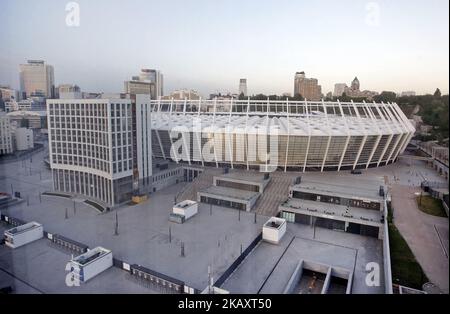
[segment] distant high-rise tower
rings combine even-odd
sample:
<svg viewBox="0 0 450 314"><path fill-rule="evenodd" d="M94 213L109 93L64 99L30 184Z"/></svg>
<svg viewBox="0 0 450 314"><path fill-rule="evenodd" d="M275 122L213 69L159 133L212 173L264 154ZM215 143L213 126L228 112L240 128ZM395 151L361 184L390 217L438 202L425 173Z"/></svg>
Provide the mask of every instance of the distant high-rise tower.
<svg viewBox="0 0 450 314"><path fill-rule="evenodd" d="M161 72L157 70L153 69L142 69L140 75L139 74L140 81L149 81L155 84L155 89L156 94L155 96L157 100L159 97L164 95L163 88L163 76Z"/></svg>
<svg viewBox="0 0 450 314"><path fill-rule="evenodd" d="M247 79L243 78L241 80L240 78L239 89L239 95L244 94L242 95L247 96Z"/></svg>
<svg viewBox="0 0 450 314"><path fill-rule="evenodd" d="M316 101L322 99L321 87L318 83L318 80L314 78L306 78L305 72L296 72L294 80L294 96L299 94L306 99Z"/></svg>
<svg viewBox="0 0 450 314"><path fill-rule="evenodd" d="M54 94L54 71L53 66L45 64L45 62L41 60L28 60L28 64L20 64L20 86L21 92L25 93L26 97L29 97L33 95L42 96L49 98L53 98Z"/></svg>
<svg viewBox="0 0 450 314"><path fill-rule="evenodd" d="M133 76L131 81L125 81L125 93L132 94L146 94L151 96L151 99L158 99L159 97L164 95L163 90L163 76L161 72L153 69L142 69L139 76Z"/></svg>
<svg viewBox="0 0 450 314"><path fill-rule="evenodd" d="M357 77L355 77L351 84L351 89L355 91L359 91L360 87L360 83Z"/></svg>
<svg viewBox="0 0 450 314"><path fill-rule="evenodd" d="M347 87L347 84L345 83L336 83L334 87L334 91L333 96L337 97L341 97L345 91Z"/></svg>

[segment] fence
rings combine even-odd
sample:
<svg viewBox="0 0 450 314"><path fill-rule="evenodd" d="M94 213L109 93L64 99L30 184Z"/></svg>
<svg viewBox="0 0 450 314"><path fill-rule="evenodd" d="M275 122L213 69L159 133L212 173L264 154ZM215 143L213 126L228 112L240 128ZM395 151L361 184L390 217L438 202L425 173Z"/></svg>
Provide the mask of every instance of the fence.
<svg viewBox="0 0 450 314"><path fill-rule="evenodd" d="M22 225L26 223L26 222L22 220L17 218L11 217L4 215L0 215L0 220L6 222L14 227Z"/></svg>
<svg viewBox="0 0 450 314"><path fill-rule="evenodd" d="M82 254L88 251L89 247L86 245L58 234L51 234L47 232L46 233L47 238L51 240L54 243L73 252L78 254Z"/></svg>
<svg viewBox="0 0 450 314"><path fill-rule="evenodd" d="M250 244L242 253L219 278L215 281L214 286L220 288L221 286L226 280L237 268L247 256L262 239L262 233L260 233Z"/></svg>
<svg viewBox="0 0 450 314"><path fill-rule="evenodd" d="M179 280L144 267L139 265L133 264L135 265L131 265L130 270L131 275L140 280L144 282L143 283L152 285L154 287L162 289L166 292L180 293L180 294L184 292L184 287L185 285L183 281Z"/></svg>

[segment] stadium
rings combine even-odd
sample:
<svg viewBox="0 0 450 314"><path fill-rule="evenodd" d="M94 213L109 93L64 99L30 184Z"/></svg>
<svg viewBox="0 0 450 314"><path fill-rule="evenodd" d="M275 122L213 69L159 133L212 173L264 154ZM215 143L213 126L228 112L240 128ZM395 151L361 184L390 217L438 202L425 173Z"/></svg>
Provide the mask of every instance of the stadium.
<svg viewBox="0 0 450 314"><path fill-rule="evenodd" d="M416 130L396 103L372 103L308 101L283 101L225 100L152 100L152 152L154 157L174 160L179 162L204 166L225 167L245 169L296 171L333 171L359 169L382 166L394 162L407 145Z"/></svg>

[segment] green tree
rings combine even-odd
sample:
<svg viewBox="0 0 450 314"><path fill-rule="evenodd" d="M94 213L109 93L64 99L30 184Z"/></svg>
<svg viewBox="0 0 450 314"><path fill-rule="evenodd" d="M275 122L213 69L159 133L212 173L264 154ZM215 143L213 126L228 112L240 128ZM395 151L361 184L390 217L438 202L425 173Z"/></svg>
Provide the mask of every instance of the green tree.
<svg viewBox="0 0 450 314"><path fill-rule="evenodd" d="M375 102L395 102L397 97L395 92L387 91L383 91L378 95L374 96L374 98L373 98Z"/></svg>

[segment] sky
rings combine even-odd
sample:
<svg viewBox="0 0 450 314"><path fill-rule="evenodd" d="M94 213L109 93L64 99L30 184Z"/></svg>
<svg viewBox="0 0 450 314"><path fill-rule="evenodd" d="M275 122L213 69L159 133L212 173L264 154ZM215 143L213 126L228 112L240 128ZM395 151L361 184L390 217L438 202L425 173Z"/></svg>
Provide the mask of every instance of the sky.
<svg viewBox="0 0 450 314"><path fill-rule="evenodd" d="M56 85L70 83L79 85L83 91L98 92L123 92L124 81L139 73L141 68L155 68L163 72L165 93L182 88L195 89L205 96L218 91L238 93L239 78L247 78L248 94L273 94L292 93L295 71L305 71L307 77L317 77L324 93L333 90L335 83L350 83L356 75L360 81L362 90L388 90L397 92L413 90L420 94L431 93L438 87L444 94L449 92L449 0L385 0L381 1L341 0L173 0L158 1L138 0L75 0L79 7L79 26L67 26L66 4L70 1L54 0L0 0L0 84L19 88L19 65L30 59L41 59L54 66Z"/></svg>

